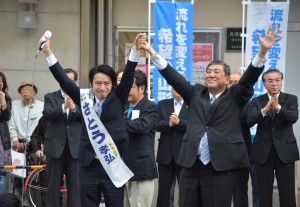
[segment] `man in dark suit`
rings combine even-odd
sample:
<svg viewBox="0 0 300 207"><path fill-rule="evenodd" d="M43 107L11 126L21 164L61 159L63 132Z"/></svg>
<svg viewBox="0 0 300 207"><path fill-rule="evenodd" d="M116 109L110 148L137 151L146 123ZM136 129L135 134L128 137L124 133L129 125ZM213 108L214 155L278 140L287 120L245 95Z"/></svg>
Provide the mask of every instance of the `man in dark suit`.
<svg viewBox="0 0 300 207"><path fill-rule="evenodd" d="M130 91L128 99L129 104L126 108L124 119L129 138L129 143L124 154L124 162L135 175L126 183L125 192L124 206L127 207L137 206L150 207L153 199L154 191L154 179L157 178L157 170L155 160L154 146L155 140L155 129L158 116L158 112L156 104L148 100L146 95L147 83L147 78L144 72L136 70L134 74L134 83Z"/></svg>
<svg viewBox="0 0 300 207"><path fill-rule="evenodd" d="M281 72L275 69L270 69L263 74L262 79L267 93L253 99L249 106L249 111L247 120L249 125L257 124L257 129L256 134L252 148L250 159L255 163L259 193L259 200L260 206L267 207L272 207L272 199L274 176L274 169L275 171L279 192L280 206L296 207L295 188L295 161L300 159L296 139L293 132L293 125L298 119L298 101L296 96L281 92L283 75Z"/></svg>
<svg viewBox="0 0 300 207"><path fill-rule="evenodd" d="M94 109L98 111L98 115L101 121L108 132L119 152L121 158L128 143L128 135L125 127L123 118L125 105L128 103L128 96L133 84L134 71L139 59L139 54L137 46L137 40L143 34L138 34L136 38L124 71L120 85L116 87L116 77L114 69L107 65L101 65L93 67L89 73L89 81L91 85L93 94L92 95L94 102ZM104 196L106 206L122 207L124 198L124 186L116 187L100 162L99 158L93 148L88 135L87 127L83 121L82 128L80 146L78 160L78 179L80 194L80 201L82 206L99 207L102 191ZM80 88L72 81L66 75L61 66L50 49L50 41L47 37L43 50L47 59L50 70L53 75L59 83L61 87L72 99L78 106L81 106L80 97Z"/></svg>
<svg viewBox="0 0 300 207"><path fill-rule="evenodd" d="M43 116L47 122L47 128L44 141L45 153L47 157L46 162L46 168L48 184L46 198L46 206L52 207L61 206L60 202L60 194L59 190L61 185L63 175L66 174L66 181L68 192L67 206L71 207L80 206L79 197L79 192L77 178L77 161L79 148L81 128L82 121L81 120L81 111L68 95L62 90L58 90L58 91L46 94L45 97L45 103L43 112ZM77 73L72 69L65 69L67 76L75 83L77 80Z"/></svg>
<svg viewBox="0 0 300 207"><path fill-rule="evenodd" d="M147 51L151 55L151 59L161 74L174 89L182 96L184 101L188 105L189 117L186 134L184 135L178 162L183 168L181 173L179 190L180 202L180 206L188 207L192 206L215 207L230 207L232 196L232 178L234 169L249 167L249 161L246 148L240 126L240 113L242 109L253 94L253 87L263 69L264 58L267 52L279 38L275 38L279 31L276 26L271 32L271 25L263 39L259 34L258 37L261 47L257 55L250 64L248 68L243 75L238 84L227 89L225 85L229 82L230 67L221 61L213 61L207 66L205 78L205 85L197 84L193 86L169 64L161 56L156 53L147 41L145 37L141 38L139 42L141 48Z"/></svg>
<svg viewBox="0 0 300 207"><path fill-rule="evenodd" d="M186 131L187 125L187 119L188 115L187 110L187 105L183 101L182 97L172 88L172 93L174 98L170 99L162 100L158 102L158 108L159 116L157 130L161 132L160 135L158 147L156 160L158 164L159 179L158 182L158 188L157 207L168 207L170 202L170 194L173 183L176 177L179 184L181 168L177 163L177 161L179 154L183 135Z"/></svg>

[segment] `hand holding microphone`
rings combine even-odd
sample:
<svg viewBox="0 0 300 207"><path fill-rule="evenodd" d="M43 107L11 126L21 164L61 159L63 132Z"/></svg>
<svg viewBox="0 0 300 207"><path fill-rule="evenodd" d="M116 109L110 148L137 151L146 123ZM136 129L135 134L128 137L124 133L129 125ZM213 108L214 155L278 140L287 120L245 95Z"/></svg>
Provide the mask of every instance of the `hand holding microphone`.
<svg viewBox="0 0 300 207"><path fill-rule="evenodd" d="M46 31L42 37L41 36L40 42L39 40L40 45L36 53L36 56L35 57L37 58L40 52L44 47L46 42L46 38L50 39L52 35L53 34L49 31Z"/></svg>

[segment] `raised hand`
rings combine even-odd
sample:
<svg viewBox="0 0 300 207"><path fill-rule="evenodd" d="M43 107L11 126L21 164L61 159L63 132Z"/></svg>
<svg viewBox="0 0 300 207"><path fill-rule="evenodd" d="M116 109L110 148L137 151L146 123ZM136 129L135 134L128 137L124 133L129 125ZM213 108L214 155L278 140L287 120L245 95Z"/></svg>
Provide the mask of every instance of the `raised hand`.
<svg viewBox="0 0 300 207"><path fill-rule="evenodd" d="M140 37L138 41L138 49L141 50L147 51L151 56L154 56L156 54L152 47L151 46L147 41L147 37L148 36L144 35Z"/></svg>
<svg viewBox="0 0 300 207"><path fill-rule="evenodd" d="M46 41L42 50L46 57L51 56L49 55L53 54L50 47L50 39L48 37L44 37L46 38ZM40 44L42 40L40 40L39 43Z"/></svg>
<svg viewBox="0 0 300 207"><path fill-rule="evenodd" d="M275 42L280 40L282 37L283 36L277 37L277 36L280 30L276 25L272 31L271 30L271 25L269 25L266 36L263 39L259 33L257 34L258 36L259 41L261 46L261 48L265 54L272 46L273 46Z"/></svg>
<svg viewBox="0 0 300 207"><path fill-rule="evenodd" d="M146 33L139 33L136 37L134 41L133 47L135 50L139 50L139 41L142 37L146 37Z"/></svg>

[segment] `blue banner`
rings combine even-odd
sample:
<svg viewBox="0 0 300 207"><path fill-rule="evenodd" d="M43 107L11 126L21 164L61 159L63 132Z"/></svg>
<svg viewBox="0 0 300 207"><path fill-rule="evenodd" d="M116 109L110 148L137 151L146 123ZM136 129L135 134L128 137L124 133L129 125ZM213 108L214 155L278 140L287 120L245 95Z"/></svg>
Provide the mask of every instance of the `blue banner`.
<svg viewBox="0 0 300 207"><path fill-rule="evenodd" d="M153 38L153 47L155 51L163 57L180 73L186 77L186 79L192 82L192 57L193 29L193 20L194 6L189 2L163 2L157 1L154 5L154 31L155 35ZM154 69L153 74L153 99L157 102L164 99L172 98L171 88L160 74L157 69Z"/></svg>

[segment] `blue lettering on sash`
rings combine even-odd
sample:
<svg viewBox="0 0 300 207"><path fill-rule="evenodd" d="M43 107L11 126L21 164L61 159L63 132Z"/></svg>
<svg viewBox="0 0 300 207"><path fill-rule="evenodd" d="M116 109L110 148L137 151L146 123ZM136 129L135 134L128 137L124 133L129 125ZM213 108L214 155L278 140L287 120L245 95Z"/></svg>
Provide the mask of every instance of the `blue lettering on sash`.
<svg viewBox="0 0 300 207"><path fill-rule="evenodd" d="M109 164L114 160L115 160L115 157L109 153L108 154L104 156L104 158L108 165Z"/></svg>
<svg viewBox="0 0 300 207"><path fill-rule="evenodd" d="M85 116L86 115L90 115L91 111L90 113L89 103L87 102L86 101L84 105L83 106Z"/></svg>
<svg viewBox="0 0 300 207"><path fill-rule="evenodd" d="M109 148L107 145L103 145L105 146L100 146L99 150L101 154L107 154L110 149Z"/></svg>

